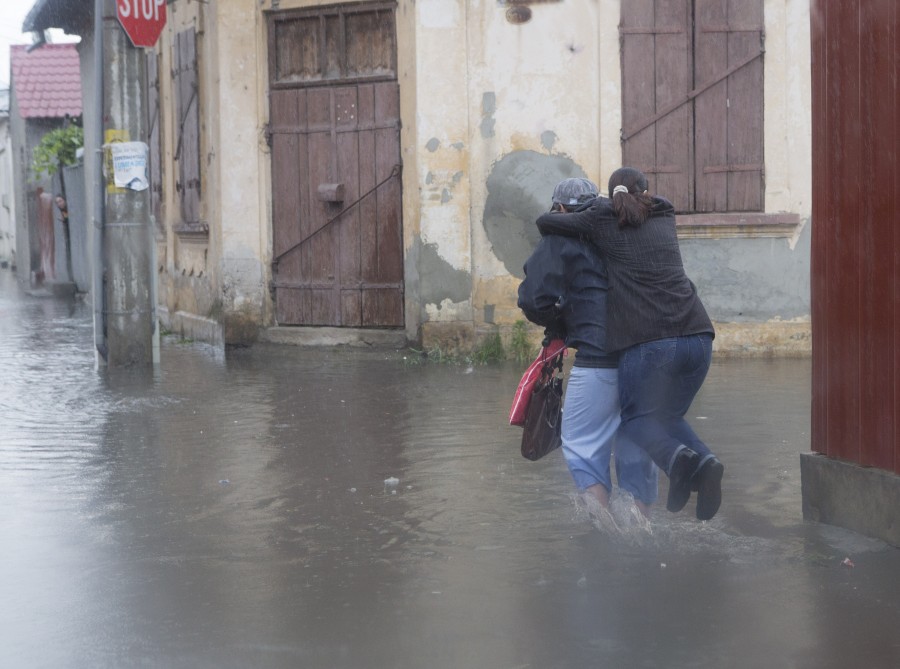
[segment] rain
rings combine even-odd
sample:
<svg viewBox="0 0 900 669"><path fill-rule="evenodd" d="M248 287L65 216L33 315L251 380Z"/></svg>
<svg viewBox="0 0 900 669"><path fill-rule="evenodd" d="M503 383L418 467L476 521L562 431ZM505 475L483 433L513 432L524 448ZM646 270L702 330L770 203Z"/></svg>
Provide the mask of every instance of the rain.
<svg viewBox="0 0 900 669"><path fill-rule="evenodd" d="M14 667L292 667L337 668L582 667L890 667L899 665L900 551L879 541L802 519L799 454L809 449L810 359L717 359L689 417L728 462L722 509L709 523L695 520L692 501L680 515L655 506L648 524L627 524L628 498L613 496L616 529L596 523L576 494L559 452L533 463L519 455L520 430L505 421L522 366L512 362L482 365L429 362L414 352L263 345L225 351L172 336L164 337L159 367L95 371L90 306L78 300L29 297L8 270L0 275L0 485L4 499L0 512L3 665Z"/></svg>

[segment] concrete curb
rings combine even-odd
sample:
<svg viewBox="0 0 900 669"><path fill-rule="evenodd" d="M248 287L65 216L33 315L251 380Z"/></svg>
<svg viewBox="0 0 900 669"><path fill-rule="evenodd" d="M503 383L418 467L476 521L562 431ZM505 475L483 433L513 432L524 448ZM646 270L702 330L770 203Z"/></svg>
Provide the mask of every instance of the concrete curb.
<svg viewBox="0 0 900 669"><path fill-rule="evenodd" d="M900 476L884 470L860 466L856 464L833 459L817 453L804 453L800 455L802 500L803 515L805 519L838 526L881 539L900 548Z"/></svg>
<svg viewBox="0 0 900 669"><path fill-rule="evenodd" d="M263 329L260 333L259 341L270 343L300 346L346 346L362 348L399 349L406 347L407 339L404 330L368 329L361 329L326 327L281 327L277 326Z"/></svg>

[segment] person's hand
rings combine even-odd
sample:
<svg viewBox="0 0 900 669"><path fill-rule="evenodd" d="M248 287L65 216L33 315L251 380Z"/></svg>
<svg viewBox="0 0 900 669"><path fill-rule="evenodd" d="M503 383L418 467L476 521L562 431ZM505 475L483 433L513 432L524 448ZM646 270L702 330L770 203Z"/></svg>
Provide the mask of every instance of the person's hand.
<svg viewBox="0 0 900 669"><path fill-rule="evenodd" d="M560 332L554 331L549 329L545 329L544 334L544 338L541 344L543 348L547 347L553 340L560 339L565 339L565 334Z"/></svg>

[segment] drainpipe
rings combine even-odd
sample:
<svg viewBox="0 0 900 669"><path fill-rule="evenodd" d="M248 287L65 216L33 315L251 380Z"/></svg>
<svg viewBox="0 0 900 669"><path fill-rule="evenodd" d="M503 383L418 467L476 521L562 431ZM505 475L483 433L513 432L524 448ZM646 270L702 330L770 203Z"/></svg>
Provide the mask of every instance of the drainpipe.
<svg viewBox="0 0 900 669"><path fill-rule="evenodd" d="M94 338L97 367L106 364L108 356L104 316L105 292L104 284L105 264L103 225L104 215L105 185L103 175L104 97L104 64L103 60L104 42L104 0L94 0L94 130L95 146L91 148L94 161L94 187L95 193L92 220L92 245L93 249L92 282Z"/></svg>

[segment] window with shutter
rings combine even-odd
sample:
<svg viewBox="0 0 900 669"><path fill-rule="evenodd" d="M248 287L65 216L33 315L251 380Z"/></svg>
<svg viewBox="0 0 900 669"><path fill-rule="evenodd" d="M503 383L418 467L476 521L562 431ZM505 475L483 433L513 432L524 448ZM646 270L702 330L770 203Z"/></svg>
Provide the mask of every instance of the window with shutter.
<svg viewBox="0 0 900 669"><path fill-rule="evenodd" d="M151 213L155 218L157 229L161 234L165 232L162 216L162 179L160 125L159 83L158 55L153 51L148 51L146 55L147 83L147 118L149 153L150 201Z"/></svg>
<svg viewBox="0 0 900 669"><path fill-rule="evenodd" d="M290 88L325 85L340 81L344 83L356 82L389 81L396 79L396 43L394 23L394 1L346 5L282 12L272 24L274 35L270 52L271 83L273 88Z"/></svg>
<svg viewBox="0 0 900 669"><path fill-rule="evenodd" d="M671 199L678 212L708 213L719 212L760 212L764 209L763 110L763 0L630 0L622 3L620 33L622 49L623 163L641 168L651 180L651 189Z"/></svg>
<svg viewBox="0 0 900 669"><path fill-rule="evenodd" d="M180 167L176 184L180 205L182 222L178 229L183 232L205 232L205 226L200 219L200 201L201 191L200 168L199 99L199 92L196 50L196 31L191 28L176 34L174 49L174 61L173 80L175 88L175 101L176 107L175 122L176 148L174 157Z"/></svg>

